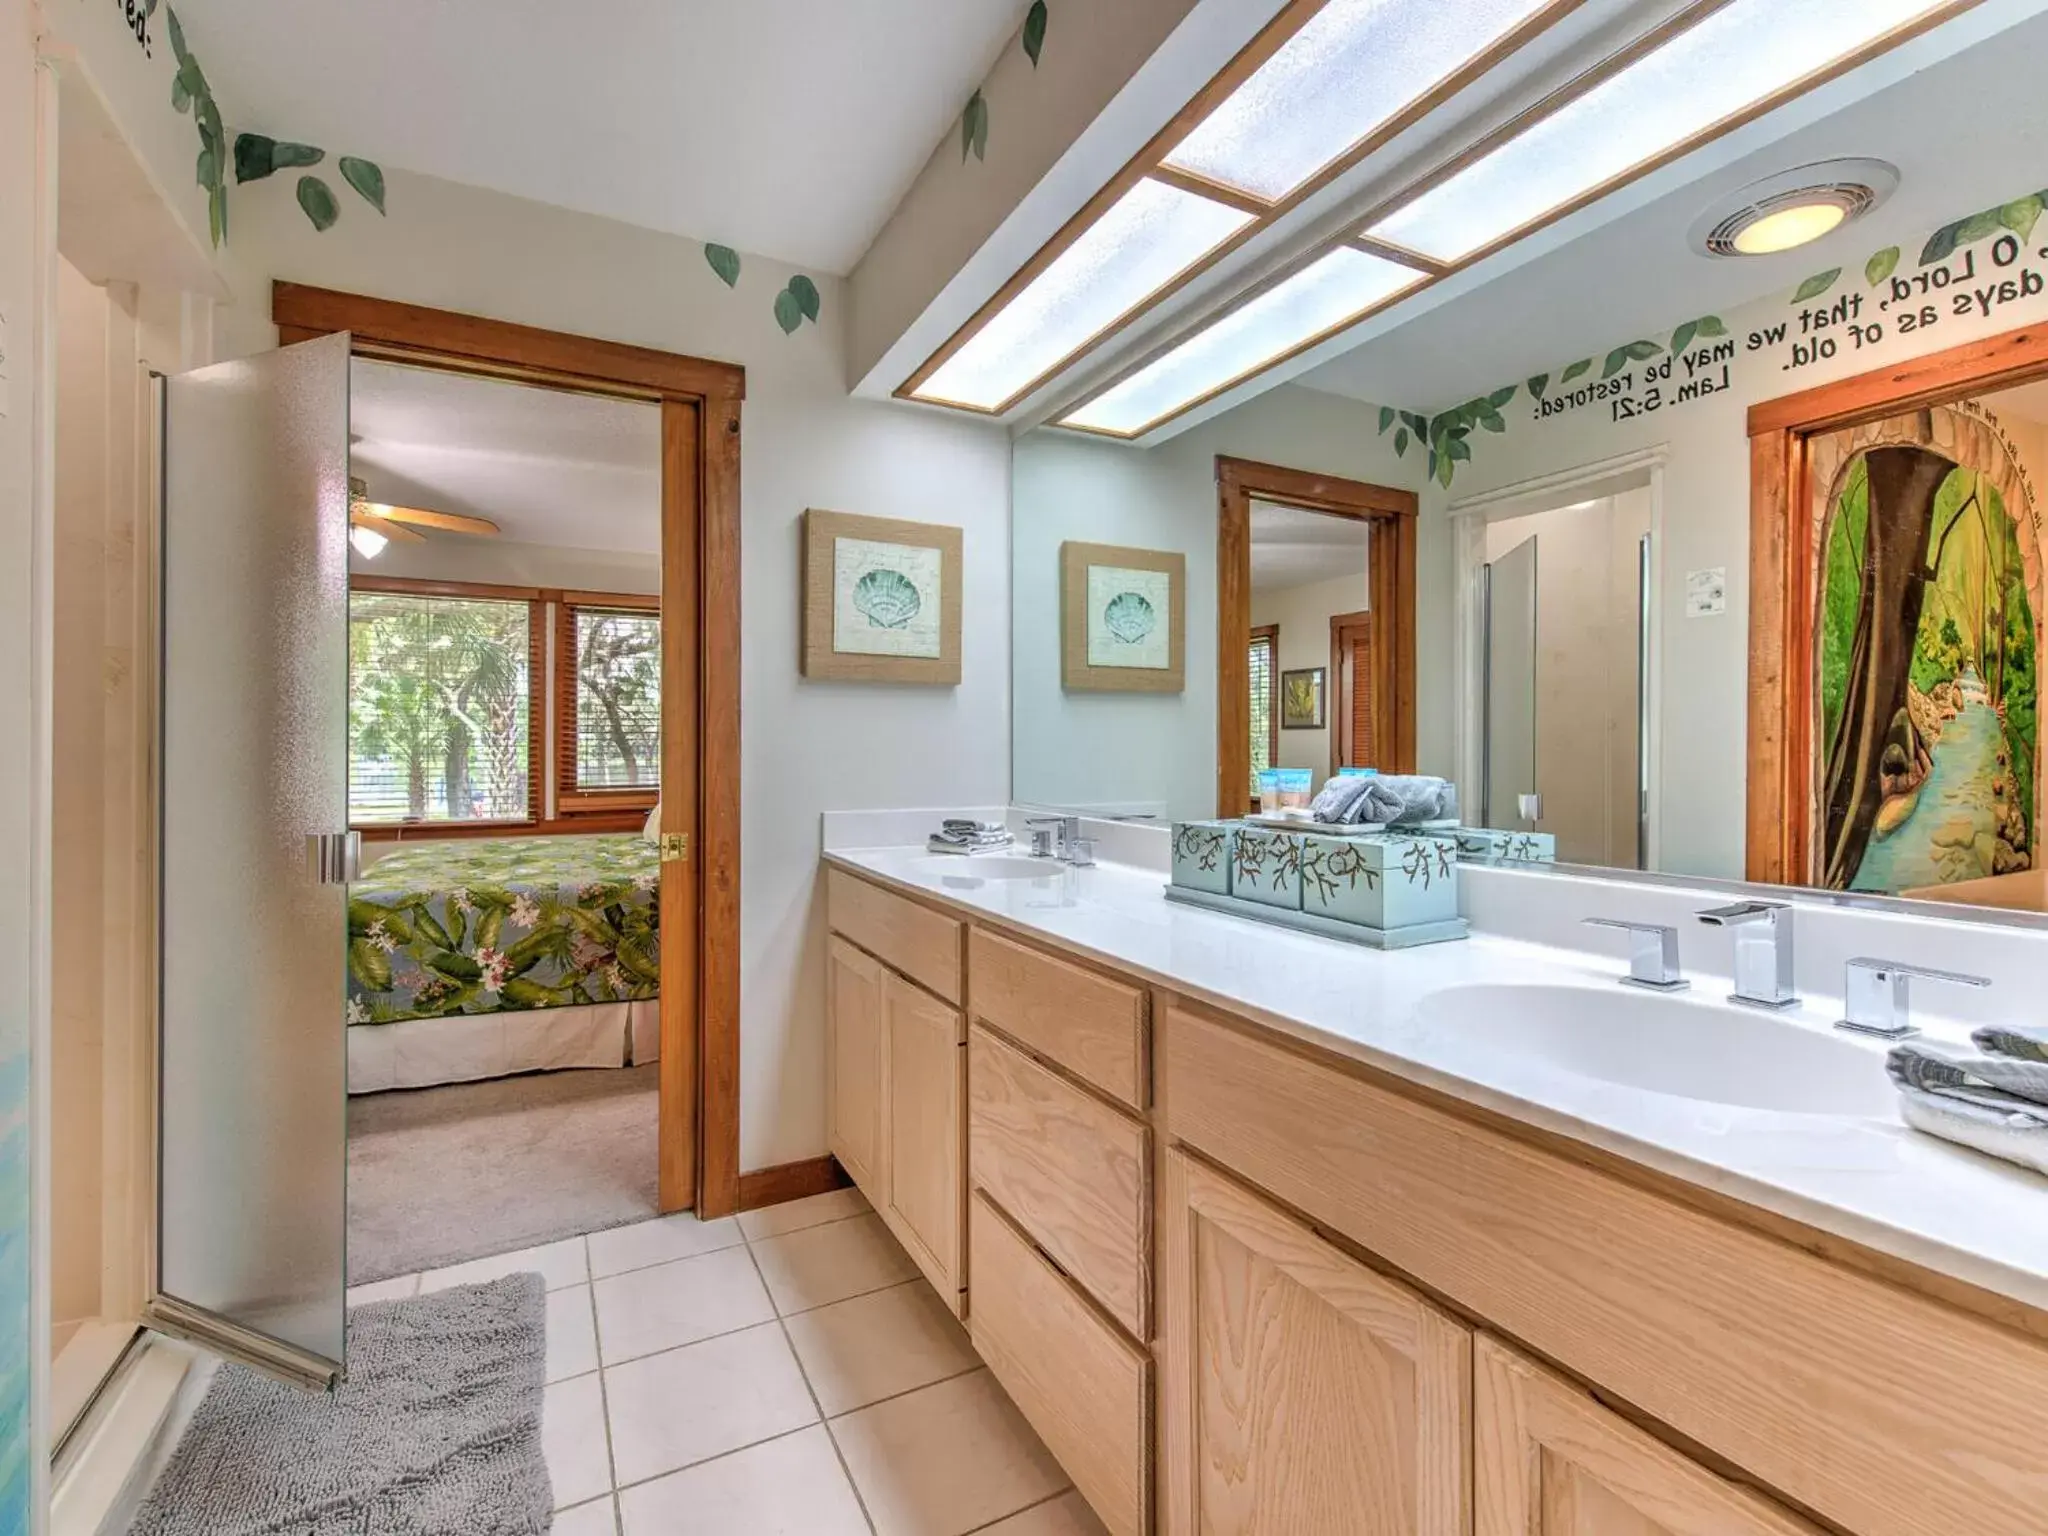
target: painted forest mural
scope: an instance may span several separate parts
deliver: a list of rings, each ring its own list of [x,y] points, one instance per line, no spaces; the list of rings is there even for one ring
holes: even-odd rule
[[[1815,440],[1812,448],[1821,535],[1815,632],[1817,776],[1813,880],[1826,888],[1898,893],[2033,869],[2041,854],[2037,817],[2037,689],[2041,584],[2037,513],[2028,476],[1994,417],[1968,403],[1920,410]]]

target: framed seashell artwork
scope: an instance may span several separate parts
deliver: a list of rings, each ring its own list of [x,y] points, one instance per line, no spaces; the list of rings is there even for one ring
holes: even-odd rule
[[[1062,545],[1062,681],[1069,691],[1182,692],[1185,686],[1185,558],[1182,554],[1068,541]]]
[[[812,679],[957,684],[960,674],[962,531],[956,528],[812,509],[804,517],[802,674]]]

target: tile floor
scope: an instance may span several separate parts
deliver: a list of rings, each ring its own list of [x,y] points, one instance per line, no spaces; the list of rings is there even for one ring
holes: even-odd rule
[[[557,1501],[555,1536],[1101,1536],[1102,1528],[970,1348],[965,1335],[855,1189],[713,1221],[673,1216],[355,1289],[350,1303],[387,1299],[524,1270],[539,1270],[548,1285],[545,1445]]]

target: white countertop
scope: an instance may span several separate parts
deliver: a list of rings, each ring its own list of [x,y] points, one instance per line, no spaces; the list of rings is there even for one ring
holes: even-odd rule
[[[1169,902],[1159,874],[1113,863],[1077,871],[1054,866],[1045,880],[979,880],[968,857],[937,871],[924,848],[829,850],[829,863],[1021,928],[1052,946],[1121,969],[1387,1072],[1939,1273],[2048,1311],[2048,1180],[1910,1130],[1902,1122],[1745,1109],[1608,1083],[1424,1027],[1417,1006],[1430,994],[1458,984],[1513,982],[1615,986],[1617,961],[1491,935],[1385,953]],[[1820,999],[1786,1016],[1789,1027],[1828,1031],[1838,1008]],[[1857,1041],[1882,1072],[1883,1043]]]

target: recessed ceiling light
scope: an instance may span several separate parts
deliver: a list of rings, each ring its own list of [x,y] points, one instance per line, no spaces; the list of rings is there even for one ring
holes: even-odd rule
[[[1505,241],[1711,134],[1906,26],[1957,6],[1918,0],[1734,0],[1567,102],[1374,223],[1371,235],[1446,262],[1459,262]]]
[[[1690,242],[1695,250],[1714,256],[1765,255],[1807,244],[1882,204],[1899,183],[1897,170],[1882,160],[1843,159],[1802,166],[1747,185],[1716,202],[1690,228]]]

